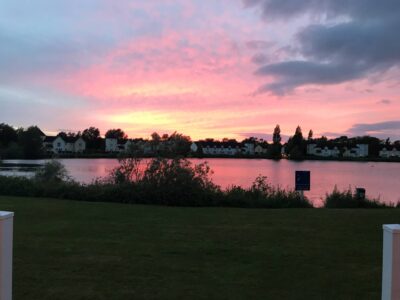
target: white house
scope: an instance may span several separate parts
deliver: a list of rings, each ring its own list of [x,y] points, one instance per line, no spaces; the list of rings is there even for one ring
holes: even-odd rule
[[[246,142],[247,143],[243,143],[242,149],[242,153],[246,155],[254,155],[255,153],[255,147],[254,143],[250,143]]]
[[[105,141],[105,152],[121,152],[126,150],[126,148],[127,140],[119,140],[115,138],[106,138]]]
[[[266,154],[268,150],[267,145],[260,144],[256,144],[258,145],[254,148],[254,153],[257,155],[261,155]]]
[[[195,142],[191,144],[191,151],[195,152],[199,150],[197,149],[202,149],[203,154],[214,156],[212,155],[219,156],[217,155],[226,156],[233,156],[242,153],[242,149],[245,146],[241,144],[233,141],[227,142],[202,141],[198,141],[200,142]]]
[[[324,147],[318,147],[315,143],[313,144],[308,144],[307,147],[307,155],[310,155],[324,157],[337,157],[340,155],[340,151],[337,146],[331,147],[326,146]]]
[[[117,152],[118,150],[118,140],[115,138],[106,138],[105,141],[105,151],[108,152]]]
[[[60,153],[81,153],[85,151],[86,149],[86,144],[85,140],[81,137],[67,137],[58,136],[54,137],[46,137],[43,144],[47,152]]]
[[[400,147],[398,150],[396,147],[390,146],[386,146],[381,150],[379,152],[379,157],[385,158],[389,158],[400,157]]]
[[[81,153],[85,151],[86,149],[86,141],[81,137],[80,137],[76,139],[74,143],[74,152],[77,153]]]
[[[199,148],[195,142],[192,142],[191,147],[190,145],[190,150],[193,152],[197,152]]]
[[[367,157],[368,155],[368,144],[357,144],[356,147],[351,148],[349,149],[346,147],[344,148],[345,150],[343,154],[343,157],[352,157],[356,158]]]

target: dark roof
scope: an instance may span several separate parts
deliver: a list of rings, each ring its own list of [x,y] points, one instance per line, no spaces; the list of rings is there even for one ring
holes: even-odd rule
[[[54,137],[53,141],[58,137],[59,137],[65,141],[67,143],[75,143],[78,139],[82,138],[84,140],[81,136],[74,136],[76,137],[70,136],[66,136],[56,135],[58,136]]]
[[[46,136],[44,140],[44,142],[51,143],[56,139],[56,136]]]
[[[380,150],[383,150],[383,148],[386,148],[387,151],[389,151],[396,150],[394,151],[400,150],[400,147],[396,147],[395,145],[382,145]]]
[[[242,143],[234,142],[228,142],[210,141],[200,141],[194,142],[202,147],[215,147],[220,148],[224,147],[225,148],[230,148],[228,147],[234,148],[243,146],[243,144]]]

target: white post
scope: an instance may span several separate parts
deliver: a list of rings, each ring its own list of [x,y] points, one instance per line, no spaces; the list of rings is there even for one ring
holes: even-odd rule
[[[12,212],[0,211],[0,300],[12,300],[12,256],[13,234],[13,219],[14,213]]]
[[[388,224],[383,226],[383,257],[382,280],[382,300],[389,300],[400,299],[400,224]]]

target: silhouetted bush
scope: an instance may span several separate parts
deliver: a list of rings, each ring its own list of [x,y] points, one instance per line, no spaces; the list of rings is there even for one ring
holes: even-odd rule
[[[71,180],[66,169],[64,165],[60,162],[56,160],[52,160],[48,162],[47,162],[36,172],[35,177],[36,180],[46,182],[57,182],[67,181]]]
[[[339,191],[335,185],[333,192],[329,194],[326,194],[326,196],[323,207],[328,208],[388,208],[395,206],[392,204],[386,204],[378,201],[377,199],[359,198],[356,195],[350,188],[344,191]]]

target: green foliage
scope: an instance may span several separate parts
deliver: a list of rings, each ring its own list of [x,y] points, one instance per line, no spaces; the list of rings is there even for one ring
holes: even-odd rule
[[[16,130],[12,127],[7,124],[3,123],[1,123],[0,126],[0,147],[6,147],[11,143],[16,143],[18,140],[18,138]]]
[[[284,190],[278,187],[274,187],[268,184],[265,176],[258,176],[249,189],[245,189],[239,186],[233,186],[227,189],[225,192],[224,206],[248,207],[261,208],[312,208],[313,206],[311,202],[300,194],[294,191],[288,190]]]
[[[376,199],[367,199],[369,198],[361,199],[357,198],[355,193],[350,188],[344,191],[339,191],[335,185],[333,192],[329,194],[327,194],[324,203],[324,208],[386,208],[395,206],[393,205],[389,205],[380,202]]]
[[[19,144],[22,150],[24,158],[30,159],[34,159],[43,157],[44,153],[42,136],[41,130],[35,126],[31,126],[24,130],[19,130],[18,134]]]
[[[108,138],[112,138],[122,140],[126,140],[128,138],[124,131],[118,128],[119,129],[111,129],[106,132],[105,137]]]
[[[46,162],[36,173],[34,178],[39,181],[48,182],[61,182],[70,180],[70,178],[66,169],[64,165],[58,161],[56,160],[51,160],[53,161]]]
[[[87,149],[92,151],[104,149],[101,137],[100,136],[100,130],[94,127],[90,127],[82,131],[82,138],[86,141],[86,145]]]
[[[276,144],[280,144],[281,142],[281,137],[280,132],[281,134],[280,126],[278,125],[276,125],[275,129],[274,127],[273,138],[273,143]]]
[[[301,126],[297,126],[295,133],[292,137],[290,137],[287,143],[286,149],[286,153],[288,154],[290,159],[299,160],[303,159],[305,157],[306,151],[306,142],[304,138],[303,139],[302,131],[300,127]]]

